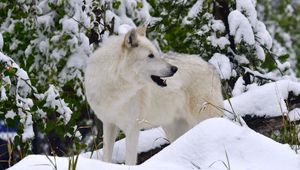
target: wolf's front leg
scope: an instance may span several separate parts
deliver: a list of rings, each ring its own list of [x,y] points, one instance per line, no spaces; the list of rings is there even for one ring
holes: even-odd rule
[[[139,130],[138,128],[134,128],[132,129],[126,133],[126,159],[125,163],[128,165],[135,165],[137,161],[137,150],[138,146]]]
[[[103,121],[103,160],[107,162],[112,162],[112,154],[115,141],[117,135],[119,131],[119,130],[114,124],[110,123],[104,123]]]

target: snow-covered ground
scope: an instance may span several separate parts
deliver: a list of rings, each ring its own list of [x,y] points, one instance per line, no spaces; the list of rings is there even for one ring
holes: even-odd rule
[[[154,170],[166,170],[170,169],[175,170],[201,169],[208,170],[228,170],[281,170],[285,169],[292,170],[300,170],[300,156],[295,153],[288,145],[278,143],[264,136],[259,134],[248,128],[239,126],[229,120],[222,118],[212,118],[201,123],[189,131],[173,143],[151,158],[142,164],[137,166],[131,166],[106,163],[99,160],[90,159],[84,156],[79,156],[76,170],[81,169],[122,170],[122,169],[141,170],[149,169]],[[43,155],[29,155],[8,170],[52,170],[53,166],[48,158]],[[162,139],[164,136],[160,129],[155,129],[150,131],[151,141],[145,135],[141,135],[142,138],[147,138],[148,148],[155,146],[155,139]],[[56,159],[57,170],[64,170],[69,167],[69,158],[50,158],[54,164]],[[121,146],[120,155],[124,152]],[[121,142],[119,145],[125,143]]]
[[[257,170],[280,170],[284,169],[293,170],[300,170],[300,155],[297,155],[288,145],[281,144],[261,135],[246,127],[241,127],[225,118],[216,118],[204,121],[157,154],[141,165],[130,167],[130,169],[170,169],[174,170],[181,169],[218,169],[242,170],[246,169]],[[239,116],[251,115],[272,117],[284,114],[288,114],[291,119],[299,119],[299,112],[295,110],[288,113],[287,106],[285,102],[290,92],[297,96],[300,94],[300,84],[286,79],[258,87],[246,87],[241,84],[235,87],[236,95],[229,100],[224,101],[227,116],[231,118],[233,112]],[[67,169],[69,165],[69,158],[53,157],[47,157],[44,155],[30,155],[12,167],[11,170],[24,169],[53,169],[53,165],[49,159],[55,164],[56,160],[57,169]],[[92,152],[80,154],[76,169],[128,169],[129,167],[125,165],[105,163],[101,161],[102,157],[102,150]],[[150,129],[151,130],[142,131],[139,140],[139,153],[147,151],[161,146],[167,143],[164,131],[160,128]],[[116,163],[124,163],[125,153],[125,139],[116,142],[113,155],[113,161]],[[238,94],[238,91],[243,91],[247,88],[247,92]]]

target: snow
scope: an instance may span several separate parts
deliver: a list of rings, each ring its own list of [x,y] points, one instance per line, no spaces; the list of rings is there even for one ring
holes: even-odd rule
[[[300,95],[300,83],[289,81],[291,80],[281,80],[279,81],[270,83],[254,88],[248,88],[248,91],[240,95],[235,96],[228,101],[228,100],[224,102],[224,108],[230,112],[226,112],[226,116],[232,117],[232,113],[242,116],[249,115],[262,117],[266,116],[267,117],[272,117],[285,115],[289,114],[290,117],[298,118],[297,115],[292,115],[297,113],[296,111],[288,113],[287,105],[285,102],[288,96],[289,92],[292,92],[295,96]]]
[[[240,55],[234,54],[233,52],[235,60],[240,64],[242,65],[243,64],[249,64],[249,60],[247,58],[244,54]]]
[[[16,113],[11,110],[9,111],[5,114],[5,118],[9,118],[13,119],[16,115]]]
[[[15,87],[13,87],[15,92],[15,96],[16,106],[18,109],[16,113],[13,113],[13,111],[8,112],[7,116],[12,117],[14,117],[17,113],[20,117],[20,123],[22,123],[24,127],[24,130],[22,134],[22,140],[25,141],[34,137],[33,127],[32,116],[30,112],[29,112],[32,106],[33,106],[33,102],[32,99],[26,97],[31,93],[31,83],[28,76],[27,72],[25,71],[9,57],[0,52],[0,59],[4,64],[5,62],[5,67],[9,68],[13,68],[17,69],[16,75],[17,79],[17,81]],[[10,77],[3,77],[2,79],[4,83],[4,84],[12,86],[10,79]]]
[[[2,50],[4,43],[2,34],[0,32],[0,50]]]
[[[16,92],[18,92],[20,96],[25,97],[31,92],[31,83],[29,79],[29,77],[26,71],[21,68],[19,68],[17,66],[18,69],[16,73],[17,78],[18,76],[17,88],[20,89]],[[31,102],[26,105],[32,106]]]
[[[50,28],[54,23],[53,18],[53,14],[52,12],[46,15],[38,16],[37,19],[37,23],[42,25],[42,23],[45,27],[46,28]]]
[[[243,79],[243,77],[239,77],[236,82],[232,91],[232,96],[237,96],[243,93],[246,89],[245,85],[244,85],[245,83]]]
[[[40,118],[45,119],[47,118],[47,113],[42,110],[43,109],[39,109],[35,112],[39,115]]]
[[[129,31],[135,27],[132,26],[127,24],[123,24],[119,26],[118,30],[118,34],[121,35],[125,34]]]
[[[265,59],[265,54],[263,49],[260,45],[256,44],[255,46],[257,58],[262,61],[266,60]]]
[[[89,44],[89,40],[87,36],[82,33],[80,33],[78,37],[74,37],[74,38],[76,42],[73,44],[77,44],[78,46],[77,48],[73,49],[71,56],[70,55],[69,60],[67,63],[66,67],[69,68],[73,67],[78,68],[83,70],[85,68],[87,59],[89,54],[91,53],[91,50]]]
[[[73,33],[78,33],[79,31],[78,22],[77,22],[72,18],[64,17],[60,22],[62,23],[63,31],[65,31],[65,32],[70,34]]]
[[[257,13],[256,11],[254,2],[251,0],[236,0],[236,9],[245,14],[249,20],[252,26],[253,25],[256,23],[257,19]]]
[[[33,139],[34,135],[33,127],[32,116],[29,112],[26,116],[26,122],[22,124],[25,124],[26,126],[25,125],[23,130],[25,131],[22,134],[22,141],[25,142],[29,140],[29,139]]]
[[[45,41],[41,41],[38,46],[40,53],[41,51],[44,55],[48,55],[49,51],[49,43]]]
[[[54,49],[50,55],[50,57],[58,61],[59,60],[62,58],[64,58],[62,57],[66,55],[66,51],[62,49],[56,49],[58,48]]]
[[[288,16],[293,16],[294,10],[294,9],[291,4],[288,4],[285,9],[285,13],[286,12]]]
[[[235,43],[239,43],[243,40],[250,45],[254,45],[255,44],[255,40],[253,31],[248,19],[239,11],[237,10],[231,11],[228,17],[229,27],[230,31],[230,35],[234,36]]]
[[[142,9],[138,10],[137,10],[139,18],[145,22],[152,22],[153,18],[151,16],[149,12],[151,7],[146,0],[142,0]]]
[[[281,63],[277,58],[275,61],[277,65],[277,68],[282,71],[286,70],[291,67],[290,62],[286,61],[287,62]]]
[[[227,56],[224,55],[219,53],[215,53],[211,58],[209,61],[209,63],[211,63],[217,70],[218,71],[221,78],[222,79],[230,79],[231,75],[232,75],[231,72],[232,68],[231,70],[231,65],[229,60]]]
[[[292,110],[291,110],[288,115],[289,116],[289,120],[291,121],[300,120],[300,108],[296,108]],[[298,134],[299,136],[300,134],[300,133]],[[298,138],[299,140],[300,138],[300,137]]]
[[[271,36],[267,30],[265,24],[263,22],[259,21],[257,21],[254,27],[254,32],[256,32],[257,41],[262,45],[264,45],[267,49],[271,49],[272,45],[272,41],[273,41]]]
[[[196,126],[160,152],[142,164],[137,166],[131,166],[106,163],[99,160],[95,160],[79,156],[76,169],[87,169],[92,170],[96,169],[109,170],[125,170],[129,169],[136,170],[164,170],[168,169],[177,170],[201,169],[208,170],[227,170],[230,165],[230,170],[264,170],[268,169],[277,170],[287,169],[292,170],[298,170],[300,167],[300,156],[295,153],[288,145],[281,144],[261,135],[246,127],[241,127],[223,118],[214,118],[204,121]],[[68,168],[70,158],[54,157],[47,157],[44,155],[31,155],[26,157],[8,170],[48,170],[52,170],[54,165],[51,164],[51,161],[57,165],[57,170],[64,170]],[[162,136],[158,132],[157,136]]]
[[[32,46],[30,45],[28,45],[25,51],[25,56],[28,57],[32,52]]]
[[[16,49],[21,42],[21,41],[15,39],[10,45],[9,49],[12,50],[16,50]]]
[[[9,132],[7,133],[0,133],[0,138],[1,140],[5,140],[5,141],[14,139],[14,138],[16,135],[17,134],[13,132]]]
[[[275,81],[282,79],[277,76],[273,74],[275,73],[270,72],[266,74],[263,74],[257,71],[252,70],[246,67],[242,67],[245,69],[245,73],[246,73],[250,72],[248,73],[252,74],[257,77],[260,77],[274,81]]]
[[[212,33],[212,35],[208,37],[207,38],[208,41],[215,47],[221,47],[219,48],[224,49],[226,45],[229,45],[230,44],[229,40],[225,37],[220,37],[219,39],[216,35],[216,33]]]
[[[45,92],[44,96],[46,100],[45,107],[50,107],[57,110],[56,111],[62,116],[60,116],[64,121],[64,122],[66,125],[69,121],[71,117],[72,113],[71,109],[70,109],[64,101],[64,100],[59,98],[59,94],[57,90],[56,90],[54,85],[49,85],[49,87],[47,91]]]
[[[268,169],[277,170],[287,169],[291,170],[295,169],[299,169],[300,165],[299,155],[296,155],[295,152],[290,149],[288,145],[282,145],[247,128],[238,126],[226,120],[218,118],[211,119],[199,124],[199,125],[184,135],[156,156],[143,164],[146,166],[163,164],[159,161],[164,160],[165,164],[174,165],[178,164],[183,169],[227,169],[222,162],[228,165],[230,164],[230,170],[244,170],[248,169],[259,170],[264,170]],[[226,159],[226,153],[228,157],[228,163]],[[195,165],[199,168],[196,168]]]
[[[7,94],[6,96],[6,91],[4,86],[1,86],[1,94],[0,101],[4,101],[8,99]]]
[[[139,142],[138,153],[146,152],[152,149],[157,148],[165,144],[168,144],[168,139],[167,141],[166,136],[162,128],[155,128],[144,131],[141,131],[139,137]],[[113,152],[112,161],[116,163],[124,163],[125,161],[125,139],[121,139],[123,140],[120,140],[115,143]],[[101,148],[100,150],[93,152],[89,152],[82,154],[80,155],[87,158],[97,159],[101,161],[103,152]]]
[[[134,28],[136,27],[134,20],[138,20],[139,21],[141,25],[146,24],[151,22],[155,22],[155,18],[152,18],[149,11],[151,7],[150,6],[146,0],[122,0],[118,1],[121,2],[119,8],[117,9],[106,10],[105,19],[105,23],[110,23],[114,17],[114,32],[121,34],[123,34],[126,29],[124,31],[123,27],[124,28],[123,26],[128,27],[128,26]],[[138,3],[142,3],[140,7],[137,7]],[[118,29],[121,25],[123,28]]]
[[[83,80],[83,76],[82,72],[85,68],[87,59],[92,50],[91,46],[90,46],[88,37],[84,34],[83,33],[79,33],[67,42],[70,44],[74,44],[71,46],[75,46],[75,47],[71,49],[71,53],[65,66],[61,72],[59,74],[59,81],[63,84],[68,81],[74,79],[78,79]],[[82,89],[78,87],[77,91],[77,94],[82,94],[78,91],[82,91]]]
[[[200,11],[201,13],[203,2],[203,0],[198,0],[192,7],[189,11],[187,16],[183,19],[183,23],[186,24],[191,24],[191,21],[190,23],[189,18],[193,18],[197,16]]]
[[[254,32],[255,32],[256,41],[257,41],[262,45],[269,49],[272,47],[272,38],[266,28],[264,24],[260,21],[258,21],[257,16],[257,12],[255,8],[256,2],[252,0],[237,0],[236,3],[236,9],[241,13],[239,14],[235,14],[236,17],[240,17],[240,19],[235,19],[238,20],[243,20],[239,22],[241,22],[244,24],[237,24],[241,26],[237,28],[239,28],[244,30],[249,29],[252,27]],[[248,44],[253,45],[255,40],[253,35],[253,39],[252,40],[252,35],[249,35],[249,39],[244,39]],[[234,25],[238,23],[232,23],[229,19],[229,25]],[[264,61],[262,55],[261,55],[259,56],[258,56],[260,60]],[[240,38],[241,36],[238,33],[235,38],[241,39]],[[251,33],[250,29],[247,32]],[[244,19],[246,19],[250,22],[245,22],[247,21]],[[240,28],[244,26],[246,26],[244,28]],[[230,29],[230,33],[231,33],[231,27]],[[239,41],[234,41],[237,42],[241,42]],[[261,52],[258,54],[262,54]],[[232,35],[234,35],[235,34],[230,34]]]
[[[202,35],[210,31],[208,25],[203,25],[199,31],[197,33],[198,35]]]
[[[216,32],[219,31],[220,32],[224,32],[225,30],[225,26],[223,22],[221,21],[223,20],[212,20],[212,24],[211,25],[212,29]]]
[[[110,22],[114,17],[115,21],[115,25],[116,25],[114,29],[114,33],[115,32],[119,31],[116,29],[121,25],[120,21],[121,23],[121,20],[113,11],[109,10],[108,9],[105,13],[105,18],[106,16],[105,20],[106,22]],[[131,23],[129,24],[127,25],[134,25]]]

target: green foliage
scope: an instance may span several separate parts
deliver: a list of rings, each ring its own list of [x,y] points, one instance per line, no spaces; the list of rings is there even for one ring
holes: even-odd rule
[[[28,154],[33,152],[38,153],[55,153],[58,155],[68,155],[72,153],[76,150],[86,148],[81,136],[78,125],[86,125],[85,120],[80,121],[79,115],[84,113],[87,109],[87,105],[83,93],[82,79],[83,75],[82,68],[71,67],[67,68],[67,61],[76,51],[80,45],[85,52],[80,54],[86,57],[89,53],[88,45],[88,38],[75,32],[68,32],[63,29],[62,21],[68,17],[71,21],[75,15],[75,8],[77,4],[68,4],[72,1],[61,1],[62,3],[54,1],[44,4],[38,1],[29,3],[25,2],[8,1],[1,5],[0,14],[1,32],[4,42],[2,52],[10,56],[11,58],[5,56],[1,53],[0,65],[1,81],[0,85],[2,89],[0,105],[1,109],[0,120],[4,120],[8,127],[16,129],[17,135],[13,140],[14,150],[19,153],[14,156],[14,163]],[[79,23],[77,28],[83,33],[90,29]],[[92,11],[79,11],[82,17]],[[47,150],[41,150],[42,146],[49,146]],[[14,117],[7,117],[8,113],[14,114]],[[20,72],[27,72],[25,77]],[[79,20],[74,23],[84,22]],[[41,9],[36,8],[39,4]],[[36,145],[31,145],[34,141]],[[46,15],[50,15],[48,19]]]
[[[274,132],[271,136],[272,139],[281,143],[287,143],[291,145],[292,146],[299,146],[300,144],[299,140],[298,139],[298,135],[300,131],[299,126],[295,122],[291,122],[291,121],[283,117],[282,120],[283,127],[279,130]]]
[[[141,1],[128,5],[119,0],[112,1],[56,0],[18,1],[0,0],[0,42],[4,41],[0,48],[0,120],[8,127],[16,129],[17,133],[16,137],[12,139],[13,159],[11,165],[31,153],[59,156],[72,156],[84,150],[92,150],[101,144],[101,125],[90,110],[84,94],[83,79],[83,72],[88,56],[102,41],[110,35],[114,34],[121,23],[115,20],[121,21],[120,16],[128,15],[127,22],[140,22],[141,18],[138,10],[144,7],[145,2]],[[72,159],[73,168],[76,166],[76,161]]]
[[[300,18],[300,3],[292,0],[282,0],[275,3],[270,0],[263,0],[258,2],[260,9],[260,15],[265,22],[271,33],[274,42],[274,46],[273,51],[276,52],[282,62],[288,61],[292,64],[292,69],[300,76],[300,67],[299,63],[300,59],[300,28],[299,24]]]
[[[244,77],[244,79],[253,81],[246,81],[245,85],[255,83],[254,78],[251,79],[244,76],[249,76],[245,71],[245,67],[263,74],[272,71],[277,70],[277,61],[273,58],[276,58],[270,50],[269,48],[266,48],[264,42],[260,42],[260,38],[255,35],[257,45],[250,44],[243,40],[239,43],[235,42],[233,35],[230,34],[228,17],[231,11],[236,10],[236,4],[234,0],[218,1],[204,0],[199,11],[195,14],[190,15],[189,12],[198,1],[174,1],[169,0],[165,1],[149,1],[149,2],[153,8],[152,16],[159,18],[157,20],[150,29],[150,36],[156,39],[164,52],[171,51],[182,53],[197,54],[208,61],[217,53],[226,55],[230,60],[232,69],[232,73],[231,77],[223,80],[223,83],[229,86],[225,85],[225,89],[230,96],[236,80],[240,77]],[[257,48],[262,50],[267,60],[259,59]],[[253,32],[257,34],[256,28],[252,25]],[[269,82],[266,78],[263,82]],[[222,41],[223,44],[218,44],[218,42]],[[240,58],[244,58],[244,62],[240,59]],[[241,11],[241,13],[245,13],[245,11]],[[244,17],[248,17],[246,13]],[[256,75],[250,75],[254,77]]]
[[[149,2],[154,9],[152,12],[152,16],[159,17],[159,21],[156,22],[154,26],[149,28],[150,36],[151,36],[158,40],[161,49],[165,52],[170,50],[185,53],[192,53],[199,54],[198,46],[202,40],[198,40],[196,37],[192,37],[195,35],[195,30],[192,25],[184,26],[182,24],[182,20],[187,14],[189,8],[197,1],[190,1],[186,3],[181,3],[177,1],[158,1],[153,0]]]
[[[120,5],[121,5],[121,1],[117,0],[112,3],[112,7],[115,9],[119,9]]]

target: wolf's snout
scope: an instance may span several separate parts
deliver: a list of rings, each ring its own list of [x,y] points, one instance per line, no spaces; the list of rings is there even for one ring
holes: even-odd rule
[[[177,71],[179,69],[175,66],[171,66],[171,70],[174,75]]]

